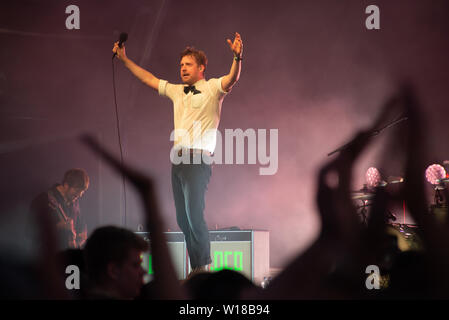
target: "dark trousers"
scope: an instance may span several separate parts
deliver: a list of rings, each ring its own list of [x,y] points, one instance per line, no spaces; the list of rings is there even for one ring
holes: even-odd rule
[[[177,222],[185,236],[187,248],[190,259],[191,268],[211,264],[210,249],[210,244],[208,228],[204,218],[205,199],[205,195],[211,175],[211,166],[202,161],[198,164],[194,164],[193,159],[197,157],[201,158],[201,154],[196,154],[190,156],[190,164],[172,164],[172,186],[176,211]]]

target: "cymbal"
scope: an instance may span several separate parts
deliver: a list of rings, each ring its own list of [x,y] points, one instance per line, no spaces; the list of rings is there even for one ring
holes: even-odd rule
[[[389,176],[387,180],[387,186],[388,184],[392,184],[403,183],[404,182],[404,178],[400,176]]]
[[[366,194],[356,195],[352,196],[352,199],[355,200],[370,200],[374,198],[375,196],[376,195],[372,193]]]
[[[359,190],[350,191],[351,193],[355,193],[370,194],[374,194],[374,191],[370,189],[366,188],[363,188]]]
[[[395,184],[402,183],[405,181],[401,180],[396,180],[388,182],[388,184]]]

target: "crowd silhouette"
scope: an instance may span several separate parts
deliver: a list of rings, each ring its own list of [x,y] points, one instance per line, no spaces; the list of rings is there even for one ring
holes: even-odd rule
[[[351,141],[319,171],[316,198],[321,230],[315,242],[297,257],[264,288],[255,284],[241,274],[230,270],[194,274],[181,282],[177,277],[164,234],[164,225],[153,180],[129,165],[122,163],[90,136],[81,137],[86,146],[108,163],[132,185],[143,203],[146,229],[152,236],[149,244],[129,230],[111,226],[100,227],[93,232],[82,249],[70,249],[59,253],[56,243],[56,232],[51,220],[43,211],[34,212],[40,234],[39,261],[33,265],[25,261],[10,261],[5,253],[0,257],[1,297],[5,299],[150,299],[154,300],[207,299],[256,300],[327,299],[436,299],[449,297],[449,250],[445,245],[449,237],[449,219],[440,222],[430,211],[425,194],[423,175],[425,168],[426,141],[422,110],[412,88],[404,85],[383,107],[379,115],[369,128],[357,133]],[[407,124],[401,127],[402,137],[406,142],[403,147],[405,177],[400,187],[392,192],[386,187],[377,187],[366,225],[361,222],[351,195],[352,171],[357,160],[372,141],[372,133],[396,113],[401,112],[408,117]],[[413,219],[417,225],[416,229],[423,246],[420,250],[400,251],[397,236],[388,232],[386,215],[390,205],[404,200]],[[139,254],[150,249],[152,254],[154,279],[143,286],[142,278],[144,273],[140,265]],[[80,290],[68,291],[65,285],[66,277],[65,268],[68,264],[80,267],[81,277]],[[379,266],[380,274],[380,290],[367,289],[367,266]],[[447,201],[447,188],[442,191]]]

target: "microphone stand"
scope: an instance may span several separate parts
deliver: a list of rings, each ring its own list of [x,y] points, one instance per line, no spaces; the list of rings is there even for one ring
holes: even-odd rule
[[[373,131],[370,135],[372,137],[373,137],[379,134],[384,130],[397,124],[408,119],[408,117],[402,117],[396,120],[395,120],[381,128]],[[348,143],[331,152],[326,155],[329,156],[330,156],[334,154],[335,153],[340,152],[344,150],[350,146],[353,142],[352,141]]]

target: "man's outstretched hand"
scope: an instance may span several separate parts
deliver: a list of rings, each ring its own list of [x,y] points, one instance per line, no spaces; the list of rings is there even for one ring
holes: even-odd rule
[[[235,56],[240,57],[242,56],[243,50],[243,45],[240,34],[236,32],[235,34],[235,38],[233,42],[229,39],[227,39],[227,43],[228,43],[230,48],[234,54]]]
[[[113,47],[112,52],[116,54],[116,57],[120,60],[124,61],[127,58],[126,53],[125,47],[123,43],[121,49],[118,44],[119,44],[118,40],[117,42],[115,42]]]

